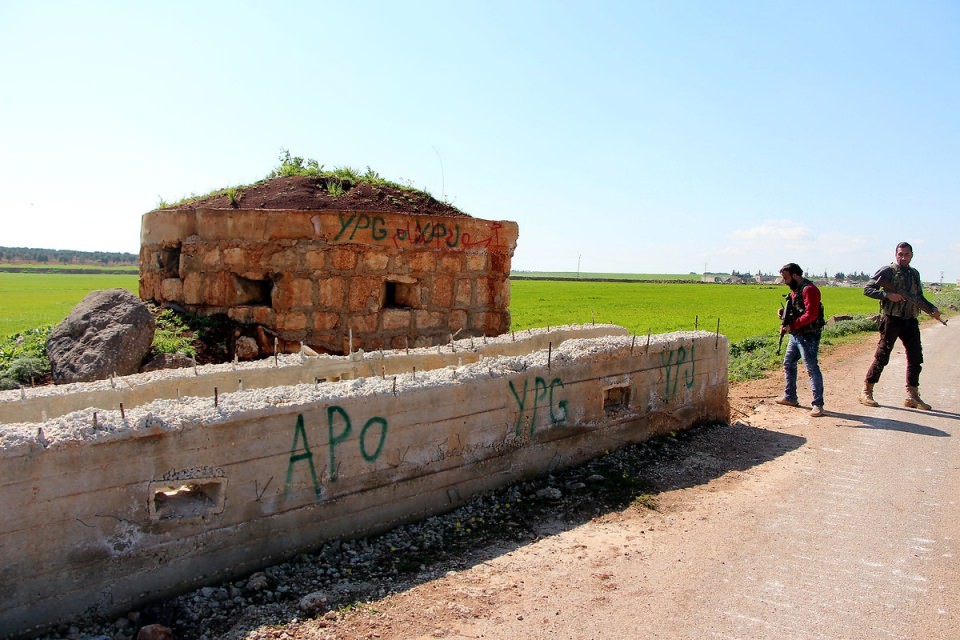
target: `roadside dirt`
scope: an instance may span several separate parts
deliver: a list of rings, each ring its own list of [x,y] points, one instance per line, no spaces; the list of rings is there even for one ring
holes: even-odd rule
[[[644,566],[650,557],[683,556],[687,530],[710,525],[710,515],[728,512],[739,495],[756,492],[757,479],[789,472],[766,463],[815,444],[819,430],[833,423],[809,417],[809,391],[801,368],[800,393],[805,409],[788,409],[772,403],[782,392],[782,373],[776,371],[767,378],[731,385],[731,424],[698,429],[664,450],[645,474],[643,485],[649,492],[621,509],[607,511],[581,521],[565,515],[528,522],[530,539],[520,542],[503,539],[469,552],[438,578],[425,578],[411,588],[321,616],[256,630],[248,638],[398,639],[453,638],[603,638],[628,637],[640,629],[635,621],[628,624],[623,611],[625,600],[636,616],[685,585],[668,582],[672,576],[660,576],[666,583],[656,585],[656,566]],[[832,348],[822,356],[821,365],[827,382],[827,409],[841,397],[847,405],[873,349],[873,334],[854,343]],[[740,544],[719,530],[711,544],[720,549]],[[648,630],[648,637],[715,637],[708,633],[704,636]],[[687,579],[695,584],[699,579],[695,565]],[[589,633],[579,622],[590,617]],[[684,616],[682,605],[676,615]]]

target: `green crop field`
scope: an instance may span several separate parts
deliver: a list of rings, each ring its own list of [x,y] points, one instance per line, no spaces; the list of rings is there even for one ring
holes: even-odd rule
[[[750,337],[775,334],[778,326],[776,313],[787,290],[785,286],[570,281],[514,280],[511,284],[512,330],[568,324],[607,323],[618,324],[639,335],[696,329],[716,331],[719,318],[719,330],[734,342]],[[137,275],[91,274],[0,273],[0,336],[6,336],[31,328],[59,322],[88,293],[94,290],[121,287],[136,293],[138,289]],[[877,311],[877,302],[863,296],[860,288],[823,287],[822,292],[827,316],[842,314],[865,314]]]
[[[730,377],[732,381],[756,377],[778,366],[782,356],[776,352],[779,323],[776,313],[782,302],[787,287],[768,285],[729,285],[675,282],[621,282],[526,280],[511,280],[512,330],[573,324],[611,323],[623,326],[636,335],[698,329],[714,332],[718,330],[729,338],[731,346]],[[14,345],[13,335],[59,323],[79,301],[91,291],[119,287],[138,292],[138,276],[109,274],[17,273],[0,272],[0,344]],[[879,310],[877,302],[863,296],[860,287],[823,287],[822,294],[827,317],[843,314],[861,318],[826,328],[824,345],[851,334],[875,330],[875,325],[862,318]],[[937,296],[927,296],[943,309],[960,304],[960,293],[952,288]],[[28,337],[26,351],[37,348]],[[42,344],[44,332],[32,336]]]
[[[100,289],[123,288],[138,293],[138,275],[92,274],[10,273],[0,272],[0,336],[6,336],[32,328],[60,322],[79,301],[92,291]]]
[[[609,323],[620,324],[636,335],[698,329],[716,332],[719,319],[719,330],[734,342],[750,337],[777,333],[779,325],[777,312],[788,289],[784,286],[700,284],[589,282],[518,280],[511,283],[511,309],[513,330],[564,324]],[[877,302],[864,296],[858,287],[824,287],[821,292],[827,317],[839,314],[867,314],[878,310]]]
[[[698,282],[701,278],[701,274],[636,274],[614,273],[588,273],[564,272],[517,271],[513,271],[510,278],[529,279],[576,280],[615,280],[638,281],[650,281],[654,282],[665,281],[681,281]]]
[[[106,265],[84,264],[14,264],[0,263],[0,272],[47,273],[45,274],[60,273],[76,274],[89,273],[97,275],[106,274],[132,274],[137,275],[139,271],[138,265]]]

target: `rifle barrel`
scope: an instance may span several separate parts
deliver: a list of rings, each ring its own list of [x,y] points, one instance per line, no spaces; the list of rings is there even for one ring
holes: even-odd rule
[[[907,301],[921,310],[926,312],[919,300],[912,296],[900,291],[884,278],[877,281],[877,286],[887,292],[899,295]],[[947,326],[947,322],[941,318],[936,318],[939,322],[945,326]]]

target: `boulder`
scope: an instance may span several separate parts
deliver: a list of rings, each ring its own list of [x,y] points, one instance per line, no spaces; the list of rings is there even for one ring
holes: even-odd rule
[[[148,307],[137,296],[126,290],[120,288],[90,292],[49,335],[46,346],[54,381],[58,384],[89,381],[108,378],[112,375],[127,375],[136,373],[151,347],[155,329],[155,321]]]

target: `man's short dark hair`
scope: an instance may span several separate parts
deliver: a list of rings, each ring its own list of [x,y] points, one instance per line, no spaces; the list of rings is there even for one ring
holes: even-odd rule
[[[913,253],[913,249],[909,242],[902,242],[897,245],[896,249],[899,249],[904,248],[908,250],[912,253]]]
[[[803,272],[802,268],[796,263],[788,263],[781,267],[780,272],[786,271],[793,275],[802,276]]]

